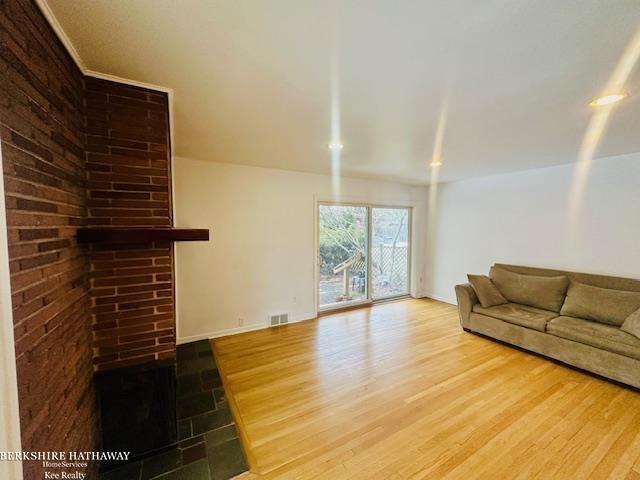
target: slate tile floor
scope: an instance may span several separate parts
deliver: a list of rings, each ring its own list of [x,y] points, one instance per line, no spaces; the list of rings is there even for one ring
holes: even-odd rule
[[[100,480],[227,480],[248,470],[236,429],[227,403],[219,374],[215,366],[209,341],[205,340],[177,346],[177,391],[178,445],[174,448],[100,474]]]

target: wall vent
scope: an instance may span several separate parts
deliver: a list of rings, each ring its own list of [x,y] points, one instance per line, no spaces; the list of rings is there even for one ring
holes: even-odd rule
[[[269,325],[271,326],[275,326],[289,323],[289,314],[285,312],[286,313],[280,313],[270,314],[268,318],[269,320]]]

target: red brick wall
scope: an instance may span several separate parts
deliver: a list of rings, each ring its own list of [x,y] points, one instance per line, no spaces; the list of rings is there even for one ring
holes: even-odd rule
[[[172,225],[170,180],[168,102],[167,94],[87,77],[86,107],[87,125],[88,225],[96,227],[159,227]],[[114,246],[97,245],[90,246],[92,312],[94,321],[95,364],[99,370],[175,356],[175,331],[172,246],[167,243]]]
[[[83,124],[83,77],[33,2],[25,0],[0,1],[0,130],[7,215],[10,265],[22,442],[24,450],[85,450],[97,447],[97,416],[93,381],[89,287],[86,255],[75,241],[76,228],[84,224],[86,209]],[[43,478],[40,462],[24,462],[25,479]]]

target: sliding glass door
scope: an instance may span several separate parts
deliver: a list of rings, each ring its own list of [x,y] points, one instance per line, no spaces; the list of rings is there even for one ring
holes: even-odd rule
[[[318,206],[318,272],[318,296],[320,310],[326,310],[400,296],[409,295],[410,237],[410,209],[406,208],[348,204],[323,204]]]
[[[410,257],[409,242],[409,208],[386,208],[372,207],[371,273],[372,287],[372,296],[374,300],[400,296],[409,294],[409,261]]]

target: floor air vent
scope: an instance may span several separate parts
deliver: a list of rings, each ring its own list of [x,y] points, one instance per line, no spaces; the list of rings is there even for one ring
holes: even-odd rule
[[[289,320],[288,313],[279,313],[275,314],[270,314],[269,317],[269,325],[271,326],[275,326],[285,324],[287,324]]]

